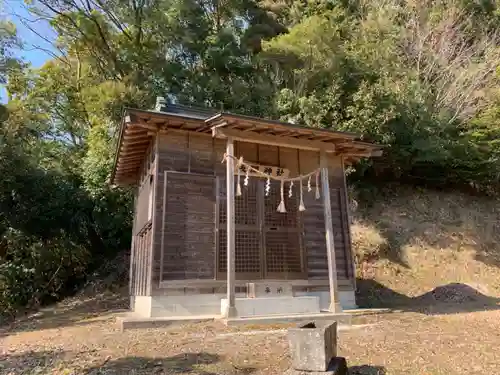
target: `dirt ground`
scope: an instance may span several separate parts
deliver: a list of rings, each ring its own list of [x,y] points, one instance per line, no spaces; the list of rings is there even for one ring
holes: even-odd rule
[[[116,319],[124,301],[107,297],[67,303],[48,309],[0,330],[0,374],[51,374],[58,375],[81,374],[180,374],[203,375],[226,374],[282,374],[290,365],[285,326],[226,327],[220,322],[189,324],[158,329],[120,331]],[[457,374],[500,374],[500,357],[497,352],[500,342],[500,310],[491,307],[487,312],[476,309],[458,313],[435,308],[426,313],[411,311],[354,318],[352,327],[339,329],[339,354],[347,358],[351,374],[365,375],[400,374],[416,375]]]

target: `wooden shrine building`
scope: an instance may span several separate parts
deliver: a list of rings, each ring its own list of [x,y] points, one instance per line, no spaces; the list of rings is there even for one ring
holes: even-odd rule
[[[355,307],[355,273],[352,255],[344,168],[362,158],[380,154],[380,147],[359,141],[355,134],[301,127],[286,123],[210,110],[170,104],[160,98],[154,111],[131,109],[125,110],[118,141],[112,184],[134,186],[135,198],[130,274],[131,307],[138,316],[149,317],[208,315],[236,317],[313,313],[328,310],[334,312]]]

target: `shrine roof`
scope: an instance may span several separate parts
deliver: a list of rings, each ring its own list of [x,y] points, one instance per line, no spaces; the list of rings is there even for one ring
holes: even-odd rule
[[[204,108],[173,104],[167,104],[161,101],[154,110],[145,110],[130,108],[125,109],[122,118],[112,174],[111,183],[121,185],[134,184],[139,174],[142,161],[152,138],[158,131],[189,132],[200,134],[210,134],[214,136],[229,134],[236,139],[251,142],[256,140],[277,139],[286,140],[290,147],[297,145],[304,145],[313,148],[324,148],[345,156],[347,162],[353,163],[363,157],[378,156],[381,152],[382,147],[362,140],[358,134],[327,129],[306,127],[284,122]]]

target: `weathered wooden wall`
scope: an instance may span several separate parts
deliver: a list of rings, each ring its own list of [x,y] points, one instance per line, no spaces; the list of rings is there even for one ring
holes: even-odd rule
[[[150,199],[155,197],[151,195],[154,188],[154,180],[151,176],[155,166],[154,147],[149,146],[147,156],[143,162],[139,179],[139,183],[134,196],[134,212],[130,264],[129,287],[131,295],[140,296],[149,295],[151,292],[151,265],[153,261],[152,250],[152,224],[149,212]]]
[[[151,282],[150,265],[152,261],[152,250],[151,252],[152,238],[151,224],[149,221],[137,234],[133,236],[133,242],[132,246],[133,250],[131,260],[130,287],[130,294],[136,296],[143,296],[150,295],[151,291]]]
[[[158,166],[155,178],[156,183],[155,204],[155,224],[153,248],[154,257],[153,274],[153,285],[157,286],[161,280],[206,279],[215,278],[215,198],[216,179],[214,175],[214,164],[213,141],[210,137],[191,134],[159,134],[157,145],[158,149]]]
[[[220,226],[218,233],[215,229],[219,224],[216,220],[216,215],[225,202],[225,165],[221,163],[226,145],[225,141],[191,133],[172,133],[160,134],[157,139],[157,161],[154,177],[155,190],[153,222],[153,247],[152,289],[158,288],[161,281],[197,279],[213,279],[217,277],[218,255],[216,251],[216,243],[224,234],[225,226]],[[306,270],[305,277],[316,280],[326,280],[328,271],[326,257],[323,210],[320,200],[315,200],[313,193],[306,193],[304,197],[306,209],[301,218],[303,229],[303,241],[305,253]],[[334,223],[337,266],[339,279],[352,279],[351,254],[342,162],[340,157],[332,157],[330,161],[330,178],[332,209]],[[277,165],[289,169],[292,176],[309,172],[319,167],[319,153],[243,142],[236,142],[235,147],[235,155],[260,164]]]

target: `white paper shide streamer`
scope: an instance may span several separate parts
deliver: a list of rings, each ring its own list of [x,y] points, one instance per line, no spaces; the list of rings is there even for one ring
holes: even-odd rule
[[[249,182],[249,168],[246,167],[246,173],[244,181],[244,186],[247,187]]]
[[[240,196],[242,195],[240,179],[241,179],[240,173],[241,169],[241,167],[243,164],[243,159],[241,156],[237,164],[237,183],[236,196]]]
[[[316,199],[320,199],[319,184],[319,172],[320,171],[316,172],[316,180],[315,193],[315,197]]]

